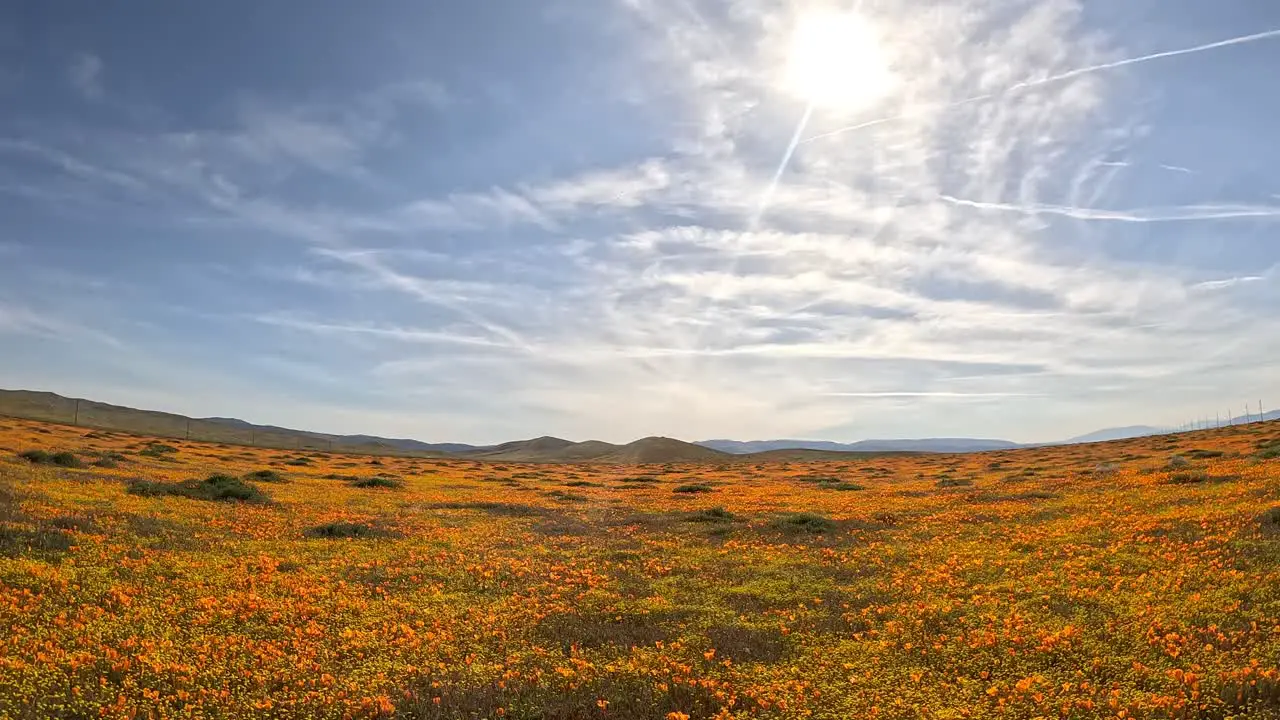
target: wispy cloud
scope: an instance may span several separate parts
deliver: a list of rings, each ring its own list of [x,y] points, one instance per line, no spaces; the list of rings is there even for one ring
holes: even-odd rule
[[[1074,79],[1096,73],[1163,59],[1198,53],[1221,48],[1273,39],[1280,36],[1280,28],[1257,33],[1248,34],[1209,43],[1086,66],[1014,83],[997,91],[975,95],[946,103],[918,106],[903,114],[886,116],[825,132],[806,138],[803,142],[808,142],[906,119],[916,115],[951,109],[991,100],[1003,94],[1008,94]]]
[[[326,322],[309,321],[281,314],[269,314],[253,317],[255,322],[281,328],[291,329],[328,337],[372,337],[409,343],[457,345],[491,348],[506,348],[510,347],[486,338],[431,330],[363,324],[345,324]]]
[[[72,343],[86,341],[118,348],[125,346],[119,339],[103,331],[53,315],[33,310],[21,305],[0,303],[0,334],[23,335]]]
[[[1057,215],[1073,219],[1141,223],[1177,222],[1234,219],[1263,219],[1280,217],[1280,206],[1252,205],[1191,205],[1168,208],[1152,208],[1125,210],[1110,210],[1046,204],[1018,204],[967,200],[944,195],[940,198],[949,203],[976,209],[1037,214]]]
[[[595,101],[646,109],[633,137],[610,125],[573,139],[560,157],[539,156],[539,140],[592,108],[579,102],[535,120],[472,115],[474,149],[518,148],[518,156],[458,167],[423,167],[438,127],[424,120],[471,107],[465,94],[429,80],[387,83],[342,99],[232,96],[220,121],[0,140],[0,159],[29,163],[97,191],[123,213],[182,219],[200,231],[189,239],[227,265],[224,314],[276,375],[352,378],[347,393],[380,402],[430,398],[449,409],[429,429],[445,433],[448,418],[491,441],[511,429],[620,440],[653,433],[682,436],[883,435],[927,421],[936,434],[956,434],[957,415],[933,411],[965,402],[999,403],[1008,410],[985,435],[1048,435],[1057,422],[1088,423],[1105,411],[1139,422],[1137,404],[1110,399],[1122,387],[1143,398],[1232,358],[1262,362],[1280,349],[1274,309],[1236,302],[1267,287],[1240,253],[1169,249],[1143,234],[1155,223],[1216,223],[1215,230],[1264,228],[1280,210],[1219,188],[1199,196],[1125,193],[1127,179],[1156,165],[1135,147],[1148,107],[1115,90],[1119,67],[1272,38],[1269,33],[1129,58],[1120,39],[1084,26],[1079,3],[953,0],[922,14],[909,2],[886,2],[862,9],[887,39],[887,61],[903,82],[864,115],[798,104],[777,75],[800,4],[738,0],[729,12],[686,0],[624,2],[624,67]],[[1199,176],[1176,179],[1187,193],[1201,189]],[[342,367],[313,373],[310,355]],[[856,411],[861,402],[878,409],[873,421]],[[796,134],[797,119],[806,114],[811,135]],[[1211,292],[1248,282],[1249,293]],[[279,341],[295,355],[261,348]],[[1274,251],[1250,247],[1270,265]]]
[[[87,100],[100,100],[104,94],[103,78],[104,70],[104,64],[101,58],[93,54],[85,53],[76,57],[70,64],[67,70],[67,78],[73,89]]]
[[[1215,290],[1228,288],[1242,284],[1257,282],[1265,279],[1261,276],[1238,276],[1224,279],[1198,282],[1191,286],[1194,290]]]

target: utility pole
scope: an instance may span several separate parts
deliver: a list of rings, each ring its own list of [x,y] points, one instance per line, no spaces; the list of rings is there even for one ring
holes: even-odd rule
[[[80,403],[81,402],[78,398],[75,402],[74,410],[73,425],[79,425],[79,421]]]

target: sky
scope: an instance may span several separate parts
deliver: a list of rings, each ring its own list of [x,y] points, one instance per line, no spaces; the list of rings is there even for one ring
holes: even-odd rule
[[[544,435],[623,442],[654,434],[686,439],[982,437],[1044,442],[1121,424],[1170,425],[1280,399],[1280,96],[1272,91],[1280,56],[1280,4],[1263,0],[1088,2],[1065,0],[633,0],[125,3],[0,0],[0,387],[33,389],[197,416],[225,416],[319,431],[486,443]]]

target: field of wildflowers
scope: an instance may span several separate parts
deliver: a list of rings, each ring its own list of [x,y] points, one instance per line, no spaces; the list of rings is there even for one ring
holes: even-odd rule
[[[164,440],[0,418],[0,718],[523,718],[696,720],[706,718],[1280,718],[1280,422],[1092,445],[959,455],[858,457],[837,461],[654,466],[526,465],[294,452]]]

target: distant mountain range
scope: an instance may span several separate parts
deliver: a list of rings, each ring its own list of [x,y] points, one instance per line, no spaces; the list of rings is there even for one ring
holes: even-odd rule
[[[1071,438],[1058,444],[1072,444],[1109,441],[1138,437],[1143,437],[1171,432],[1167,429],[1150,426],[1139,425],[1125,427],[1111,428],[1095,431],[1087,434]]]
[[[747,441],[716,439],[691,443],[664,437],[650,437],[621,445],[598,441],[575,442],[551,436],[485,446],[456,443],[437,443],[363,435],[337,435],[255,424],[235,418],[192,418],[175,414],[135,409],[37,391],[0,390],[0,415],[4,415],[167,437],[278,448],[444,456],[492,461],[529,462],[593,462],[614,464],[800,460],[855,454],[914,453],[959,453],[1003,450],[1035,446],[1109,441],[1165,433],[1173,430],[1142,425],[1106,429],[1054,443],[1023,445],[999,439],[943,438],[866,440],[850,443],[790,439]],[[1264,414],[1263,419],[1280,419],[1280,410]],[[1244,418],[1232,418],[1231,423],[1245,422]]]
[[[866,440],[851,443],[786,439],[782,440],[740,441],[724,439],[700,441],[695,444],[732,454],[744,454],[789,449],[803,449],[836,452],[928,452],[947,453],[974,452],[1018,448],[1019,444],[1002,440],[959,438],[930,438],[926,439]]]

